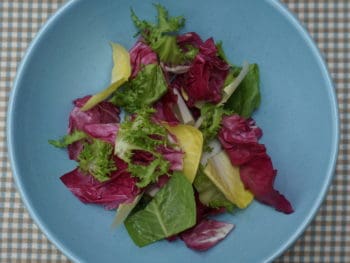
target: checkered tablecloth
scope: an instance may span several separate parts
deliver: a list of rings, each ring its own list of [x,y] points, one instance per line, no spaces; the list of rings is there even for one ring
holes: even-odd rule
[[[286,5],[296,14],[312,35],[326,59],[335,84],[339,103],[342,136],[338,161],[335,178],[321,209],[317,216],[300,239],[275,262],[350,262],[350,173],[348,169],[350,164],[349,156],[350,146],[350,100],[350,0],[282,0]],[[7,155],[6,136],[5,129],[7,102],[17,67],[27,47],[41,26],[52,13],[66,1],[63,0],[0,0],[0,129],[0,262],[69,262],[67,258],[51,244],[32,221],[23,205],[14,184]]]

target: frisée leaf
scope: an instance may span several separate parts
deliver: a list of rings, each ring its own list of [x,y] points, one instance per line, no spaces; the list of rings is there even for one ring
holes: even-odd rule
[[[71,144],[87,137],[86,133],[76,130],[69,134],[68,134],[64,136],[58,140],[49,140],[48,142],[52,145],[58,148],[64,148]]]
[[[162,146],[170,145],[167,131],[164,127],[153,122],[151,117],[155,110],[149,108],[145,108],[136,112],[135,116],[131,116],[121,124],[115,144],[115,154],[124,161],[128,163],[128,171],[135,177],[139,179],[137,186],[144,187],[152,182],[156,182],[158,177],[161,175],[166,174],[169,169],[170,164],[158,150]],[[153,158],[152,162],[146,165],[132,163],[132,157],[135,150],[141,150],[152,154]]]
[[[165,80],[161,69],[158,65],[154,64],[149,64],[140,70],[136,77],[129,82],[125,84],[122,90],[118,90],[112,97],[111,102],[116,105],[124,107],[127,111],[132,113],[146,106],[150,106],[166,93],[167,89],[167,85]]]
[[[225,110],[223,106],[218,106],[214,104],[209,103],[205,103],[201,108],[202,124],[201,122],[200,128],[199,128],[203,135],[204,143],[204,151],[211,151],[209,144],[217,135],[221,126],[221,122],[223,115],[227,115],[230,114],[230,110]]]
[[[157,53],[161,61],[166,63],[175,64],[179,64],[183,62],[186,58],[185,54],[181,50],[177,43],[177,41],[175,33],[179,31],[184,25],[185,21],[184,17],[180,16],[176,17],[169,17],[168,12],[162,5],[157,4],[155,5],[158,14],[158,18],[157,25],[138,18],[133,10],[131,10],[131,17],[135,25],[139,32],[145,40],[148,45]]]
[[[97,180],[101,183],[110,179],[110,174],[117,169],[114,161],[112,157],[113,149],[112,145],[101,140],[93,139],[92,143],[85,142],[82,150],[78,157],[79,164],[79,168],[84,172],[90,174]]]

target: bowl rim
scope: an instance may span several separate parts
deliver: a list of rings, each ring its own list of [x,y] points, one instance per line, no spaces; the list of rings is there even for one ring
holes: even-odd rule
[[[294,233],[279,247],[267,258],[265,262],[270,262],[279,256],[295,243],[295,242],[304,232],[309,224],[312,222],[325,198],[332,181],[334,175],[339,149],[339,139],[340,139],[338,103],[334,84],[330,75],[328,67],[317,45],[303,25],[293,13],[289,10],[285,4],[277,0],[265,0],[266,4],[270,5],[278,12],[287,19],[290,24],[299,32],[315,57],[325,79],[326,84],[328,87],[328,95],[331,101],[332,106],[332,115],[334,122],[333,130],[334,134],[333,143],[325,182],[316,199],[312,208],[303,221],[296,229]],[[24,189],[18,170],[15,155],[13,150],[14,138],[12,133],[14,120],[12,116],[15,106],[15,102],[18,91],[18,86],[23,76],[23,69],[27,63],[31,56],[32,51],[37,45],[40,40],[51,27],[54,21],[60,18],[70,9],[74,6],[79,4],[82,0],[70,0],[57,9],[49,18],[40,29],[28,47],[17,69],[16,76],[9,97],[7,113],[6,129],[8,152],[8,156],[16,187],[20,194],[22,200],[31,217],[48,239],[65,255],[71,260],[75,262],[82,262],[82,259],[67,247],[50,231],[48,227],[36,213],[34,208],[31,203],[30,198]]]

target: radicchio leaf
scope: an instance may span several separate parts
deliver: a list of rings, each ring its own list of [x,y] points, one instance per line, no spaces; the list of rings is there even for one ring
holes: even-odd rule
[[[186,49],[186,47],[190,45],[195,47],[198,48],[202,45],[203,45],[203,41],[202,40],[198,34],[194,32],[189,32],[178,36],[177,38],[177,42],[182,49]]]
[[[106,123],[104,124],[89,124],[85,125],[83,131],[92,137],[96,139],[98,139],[102,140],[111,144],[114,144],[118,130],[119,126],[117,123]]]
[[[222,127],[219,133],[219,139],[222,145],[229,157],[232,164],[235,165],[240,165],[240,176],[246,188],[252,192],[257,200],[273,207],[277,210],[288,214],[293,212],[293,208],[287,199],[274,188],[274,182],[277,171],[273,167],[271,159],[267,154],[265,146],[257,142],[262,135],[261,129],[256,126],[254,120],[250,119],[245,119],[237,115],[223,117],[222,123]]]
[[[132,177],[126,170],[126,164],[119,159],[117,157],[115,161],[117,168],[117,170],[111,174],[111,179],[102,183],[97,181],[90,175],[84,174],[77,168],[61,177],[61,180],[71,192],[83,202],[103,205],[107,209],[115,209],[119,204],[132,202],[136,196],[141,192],[136,186],[136,179]]]
[[[188,72],[186,74],[182,74],[179,80],[183,82],[180,86],[185,90],[188,95],[188,99],[187,103],[191,108],[198,101],[203,101],[217,103],[221,101],[221,90],[223,87],[224,83],[229,71],[230,66],[217,55],[217,48],[212,38],[210,38],[203,43],[197,34],[193,33],[188,33],[177,38],[179,43],[184,49],[188,45],[198,46],[199,52],[195,57]]]
[[[111,103],[104,101],[100,103],[91,109],[86,111],[81,111],[80,109],[91,96],[85,96],[87,97],[76,99],[74,102],[75,107],[70,114],[69,121],[68,133],[76,129],[79,130],[83,130],[86,124],[92,124],[113,123],[119,123],[119,109]]]
[[[116,125],[119,121],[119,109],[111,103],[105,101],[101,102],[95,106],[91,109],[86,111],[81,111],[81,109],[91,96],[85,96],[85,97],[77,99],[73,102],[75,106],[71,112],[69,117],[69,121],[68,132],[70,134],[75,130],[79,130],[83,131],[87,133],[93,137],[114,143],[113,137],[115,138],[114,128],[109,125],[105,126],[91,126],[89,125],[102,124],[107,124]],[[78,141],[68,146],[68,154],[70,159],[76,160],[83,147],[82,141]]]
[[[153,116],[153,117],[157,122],[161,122],[164,121],[171,125],[176,125],[180,123],[174,112],[174,107],[177,103],[177,95],[170,89],[168,89],[168,92],[159,100],[155,103],[154,107],[156,111]]]
[[[186,246],[192,249],[200,251],[204,251],[209,249],[225,238],[233,229],[234,225],[229,223],[221,222],[214,220],[207,219],[203,219],[202,221],[193,228],[181,234],[181,239],[185,242]]]
[[[150,64],[156,64],[158,63],[157,54],[154,52],[152,50],[148,45],[141,41],[138,41],[131,49],[129,53],[130,53],[130,60],[132,67],[132,72],[131,77],[134,78],[140,70],[142,66]]]
[[[185,153],[180,149],[176,149],[168,147],[163,146],[159,146],[157,150],[161,155],[162,153],[163,158],[169,162],[171,164],[170,165],[169,169],[173,171],[181,171],[183,168],[183,161],[184,155]]]

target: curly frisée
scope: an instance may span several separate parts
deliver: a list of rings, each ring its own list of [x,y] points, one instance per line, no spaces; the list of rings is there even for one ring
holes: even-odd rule
[[[195,32],[182,33],[186,18],[181,16],[171,17],[165,7],[156,4],[157,18],[155,22],[143,20],[131,9],[131,18],[136,28],[136,42],[129,50],[116,43],[111,43],[113,65],[110,85],[98,93],[73,100],[74,107],[70,113],[67,134],[58,140],[48,140],[51,145],[60,148],[67,148],[69,158],[77,162],[76,168],[60,177],[64,185],[83,203],[100,205],[109,210],[117,209],[113,227],[124,225],[134,243],[140,248],[162,239],[172,240],[180,239],[191,249],[201,251],[208,250],[226,237],[236,227],[230,222],[220,222],[212,217],[224,213],[231,213],[234,222],[234,211],[248,208],[254,199],[285,214],[293,213],[293,209],[288,199],[274,188],[274,181],[277,173],[264,145],[259,142],[263,132],[251,117],[260,104],[261,98],[259,87],[259,65],[244,62],[242,66],[231,64],[224,52],[223,44],[211,38],[204,40]],[[119,115],[122,110],[125,115],[122,121]]]

